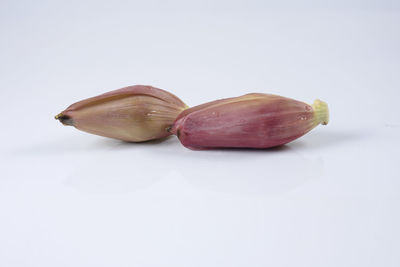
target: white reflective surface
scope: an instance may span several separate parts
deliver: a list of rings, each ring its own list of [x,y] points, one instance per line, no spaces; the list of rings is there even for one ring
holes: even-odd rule
[[[400,13],[397,2],[372,2],[364,6],[358,2],[330,4],[303,3],[271,4],[243,1],[189,3],[149,1],[145,2],[100,1],[86,2],[9,1],[0,4],[1,41],[0,46],[1,115],[0,236],[0,266],[202,266],[386,266],[400,266],[400,174],[399,163],[400,133],[399,82]],[[171,91],[191,106],[216,99],[254,92],[274,93],[311,103],[317,97],[329,103],[332,119],[328,126],[320,126],[291,144],[272,150],[232,150],[192,151],[183,147],[174,136],[158,142],[130,144],[91,135],[60,125],[52,117],[73,102],[114,89],[133,84],[149,84]]]

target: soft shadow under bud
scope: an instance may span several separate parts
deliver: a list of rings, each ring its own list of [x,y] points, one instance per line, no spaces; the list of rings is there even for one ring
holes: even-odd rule
[[[171,134],[167,130],[177,117],[187,106],[176,96],[164,90],[149,86],[136,85],[116,90],[94,97],[83,100],[71,105],[65,110],[54,117],[64,125],[70,125],[75,127],[80,130],[94,134],[126,141],[135,142],[139,142],[166,137]]]

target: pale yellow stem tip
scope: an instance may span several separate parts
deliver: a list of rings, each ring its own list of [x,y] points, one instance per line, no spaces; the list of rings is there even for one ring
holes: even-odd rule
[[[63,116],[63,115],[61,112],[59,115],[58,113],[55,117],[56,120],[61,119],[59,118]]]
[[[314,113],[315,119],[317,124],[327,125],[329,121],[329,111],[327,103],[318,99],[317,100],[316,99],[312,105],[311,105],[314,111]]]

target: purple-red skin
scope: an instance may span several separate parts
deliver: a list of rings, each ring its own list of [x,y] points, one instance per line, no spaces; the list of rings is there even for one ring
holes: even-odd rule
[[[315,114],[312,106],[299,101],[275,95],[263,94],[255,93],[237,97],[219,100],[211,102],[184,110],[177,118],[171,130],[179,139],[184,146],[191,149],[226,148],[257,148],[259,149],[279,146],[290,142],[302,136],[321,123]]]

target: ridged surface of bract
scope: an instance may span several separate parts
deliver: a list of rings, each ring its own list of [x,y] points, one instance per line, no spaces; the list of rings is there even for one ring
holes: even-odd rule
[[[178,117],[170,131],[177,135],[183,145],[192,149],[219,148],[229,147],[232,148],[267,148],[282,145],[292,141],[302,136],[321,123],[328,124],[328,109],[326,103],[317,99],[312,106],[296,100],[275,95],[254,93],[243,96],[219,100],[190,108],[182,112]]]
[[[71,105],[65,110],[55,117],[65,125],[71,125],[82,131],[102,136],[133,142],[138,142],[161,138],[165,137],[171,134],[167,130],[177,117],[187,106],[176,96],[164,90],[150,86],[136,85],[116,90],[94,97],[80,101]]]

